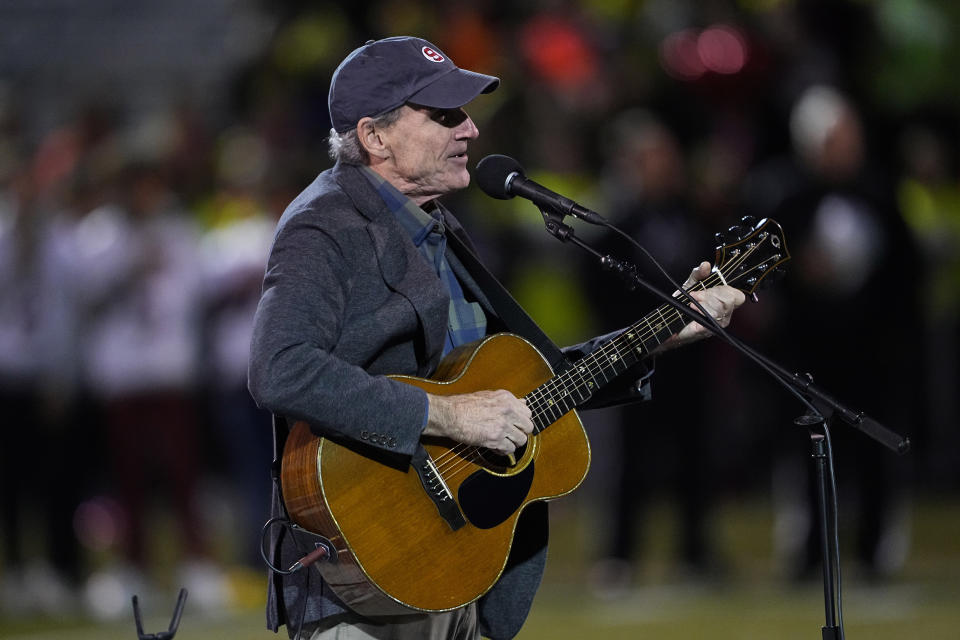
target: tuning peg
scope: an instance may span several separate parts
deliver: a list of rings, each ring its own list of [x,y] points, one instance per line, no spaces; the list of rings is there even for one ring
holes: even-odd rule
[[[743,229],[740,225],[735,225],[728,228],[727,234],[739,240],[743,238],[745,234]]]
[[[742,217],[740,222],[744,226],[748,228],[752,229],[756,226],[757,222],[757,218],[751,215],[747,215]]]
[[[715,242],[719,245],[724,245],[726,242],[726,234],[723,232],[717,232],[714,237],[715,237]]]
[[[748,300],[749,300],[753,303],[759,303],[759,299],[756,293],[754,292],[748,296]]]

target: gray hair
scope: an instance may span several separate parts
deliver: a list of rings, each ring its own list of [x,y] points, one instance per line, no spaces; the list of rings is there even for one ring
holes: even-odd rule
[[[331,128],[328,139],[328,152],[331,159],[344,164],[359,165],[369,165],[369,155],[360,142],[356,128],[351,129],[339,134],[335,129]],[[403,105],[373,118],[373,122],[376,127],[386,128],[395,123],[400,117]]]

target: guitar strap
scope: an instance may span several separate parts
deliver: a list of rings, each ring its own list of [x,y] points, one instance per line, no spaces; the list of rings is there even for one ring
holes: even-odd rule
[[[546,359],[555,373],[563,371],[570,364],[563,353],[523,309],[491,272],[485,267],[477,256],[455,230],[447,234],[448,246],[453,249],[453,255],[447,256],[452,268],[457,271],[455,263],[458,260],[480,290],[487,298],[490,306],[509,331],[517,334],[530,341]]]

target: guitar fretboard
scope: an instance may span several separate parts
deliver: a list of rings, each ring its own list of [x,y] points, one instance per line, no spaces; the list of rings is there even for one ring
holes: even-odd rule
[[[572,409],[586,402],[598,390],[613,380],[655,349],[686,324],[686,317],[669,305],[665,304],[647,315],[624,331],[602,345],[590,354],[573,363],[571,367],[550,379],[525,397],[533,414],[534,432],[538,434]],[[706,288],[705,282],[700,282],[699,287]]]

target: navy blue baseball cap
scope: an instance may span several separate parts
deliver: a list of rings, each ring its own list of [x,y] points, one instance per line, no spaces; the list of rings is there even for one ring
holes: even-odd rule
[[[379,116],[408,102],[434,108],[460,108],[482,93],[489,93],[496,89],[500,82],[498,78],[458,68],[436,45],[420,38],[408,36],[399,36],[369,42],[350,53],[341,63],[333,74],[328,95],[328,105],[333,128],[339,133],[353,129],[361,118]]]

